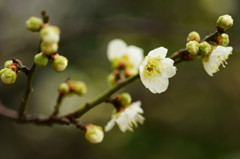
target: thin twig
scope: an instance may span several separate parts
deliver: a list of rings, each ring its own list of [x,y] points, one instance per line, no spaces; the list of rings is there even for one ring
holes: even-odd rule
[[[26,109],[30,94],[33,90],[32,86],[33,76],[36,69],[36,65],[34,64],[33,64],[27,75],[27,85],[24,96],[20,104],[18,111],[19,118],[22,118],[20,117],[24,116]]]

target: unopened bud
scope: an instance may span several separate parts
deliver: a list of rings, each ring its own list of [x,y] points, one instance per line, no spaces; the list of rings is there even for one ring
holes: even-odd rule
[[[210,54],[212,50],[211,47],[211,46],[208,42],[204,41],[200,43],[199,46],[199,50],[201,55],[206,55]]]
[[[186,46],[186,50],[191,54],[194,55],[198,54],[199,50],[199,43],[196,41],[191,41],[187,42]]]
[[[122,106],[126,106],[130,104],[131,104],[132,100],[131,95],[128,93],[124,93],[120,95],[120,99],[121,103]]]
[[[26,22],[26,28],[31,31],[35,32],[40,30],[41,28],[41,26],[43,23],[42,19],[41,19],[37,17],[30,17]]]
[[[227,14],[226,15],[220,16],[217,20],[216,25],[218,29],[225,30],[230,29],[228,28],[232,27],[233,23],[233,20],[231,16]]]
[[[227,46],[229,43],[229,36],[227,34],[223,33],[223,34],[220,35],[222,36],[217,37],[216,42],[217,44],[223,46]]]
[[[63,82],[65,83],[61,83],[58,88],[58,92],[61,94],[68,94],[70,90],[70,89],[67,83]]]
[[[69,81],[67,82],[70,88],[70,90],[71,92],[76,94],[80,96],[81,96],[85,95],[87,91],[87,87],[85,83],[80,81]]]
[[[46,57],[42,52],[37,54],[34,56],[34,63],[39,66],[46,66],[47,65],[49,60],[48,57]]]
[[[57,54],[55,55],[54,55],[52,63],[52,67],[55,71],[60,72],[65,70],[68,64],[68,59],[65,57]]]
[[[104,133],[102,127],[91,124],[90,124],[86,126],[86,131],[85,136],[86,140],[93,144],[101,143],[102,142],[104,137]]]
[[[4,63],[4,68],[5,68],[10,65],[14,63],[13,62],[12,60],[9,60]]]
[[[197,31],[193,31],[189,33],[187,38],[187,42],[191,41],[195,41],[200,42],[201,38],[200,40],[200,36],[199,33],[195,32]]]
[[[108,75],[107,80],[111,87],[112,86],[116,84],[116,82],[115,75],[112,73]]]
[[[15,73],[12,69],[6,68],[5,68],[1,70],[0,73],[2,82],[6,84],[11,84],[15,83],[17,76],[16,71]]]
[[[56,53],[58,49],[58,43],[53,43],[51,44],[43,42],[41,44],[41,50],[44,55],[50,55]]]
[[[41,28],[40,34],[39,32],[41,40],[45,43],[51,44],[54,43],[58,43],[60,39],[60,29],[58,27],[54,26],[45,26],[42,30]]]

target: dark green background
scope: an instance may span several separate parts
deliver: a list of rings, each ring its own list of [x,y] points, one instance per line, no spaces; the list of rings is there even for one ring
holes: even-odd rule
[[[141,100],[145,111],[146,123],[137,128],[134,133],[121,133],[117,127],[110,132],[106,133],[103,143],[96,145],[89,144],[84,138],[84,133],[73,127],[63,127],[59,126],[47,127],[40,127],[33,125],[20,125],[6,120],[0,117],[0,159],[53,159],[106,158],[123,159],[144,158],[153,159],[240,159],[240,60],[239,49],[240,21],[239,0],[233,0],[114,0],[0,0],[0,64],[13,57],[21,59],[27,66],[31,65],[33,57],[37,52],[38,44],[38,35],[27,31],[24,27],[26,19],[31,16],[39,16],[41,10],[47,10],[51,16],[51,23],[60,27],[62,31],[60,46],[60,53],[69,59],[69,67],[62,73],[55,73],[50,66],[38,69],[34,83],[34,92],[31,97],[29,112],[46,114],[50,113],[57,97],[56,89],[59,83],[67,77],[85,81],[88,86],[88,94],[84,99],[73,96],[66,99],[61,113],[70,112],[108,88],[105,77],[112,71],[106,56],[106,45],[113,38],[123,38],[127,43],[143,48],[146,55],[152,49],[162,46],[167,47],[169,51],[168,55],[185,46],[185,40],[188,33],[194,30],[199,32],[203,36],[215,30],[215,23],[218,16],[228,13],[235,19],[233,28],[229,30],[230,44],[234,49],[234,54],[229,58],[227,67],[211,77],[205,72],[200,60],[178,66],[177,74],[171,79],[168,91],[159,95],[155,95],[150,92],[139,82],[130,85],[127,89],[133,96],[134,101]],[[4,85],[0,82],[0,100],[6,105],[12,108],[17,108],[24,91],[26,79],[24,75],[20,74],[15,85]],[[103,104],[83,116],[83,123],[93,123],[104,126],[110,118],[112,110],[111,105]]]

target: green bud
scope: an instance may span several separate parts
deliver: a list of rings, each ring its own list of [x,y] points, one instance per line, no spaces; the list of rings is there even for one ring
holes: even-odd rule
[[[232,27],[233,23],[233,20],[231,16],[227,14],[222,16],[221,16],[217,19],[216,26],[217,28],[222,30],[226,30]]]
[[[80,81],[69,81],[67,82],[70,88],[70,90],[71,92],[76,94],[80,96],[81,96],[85,95],[87,91],[87,87],[85,83]]]
[[[34,63],[39,66],[46,66],[47,65],[49,60],[47,56],[46,58],[45,54],[44,56],[42,52],[37,54],[34,56]]]
[[[111,87],[112,86],[116,84],[116,82],[115,77],[113,73],[112,73],[108,75],[107,80]]]
[[[16,71],[15,73],[12,69],[6,68],[5,68],[0,71],[1,73],[0,72],[2,82],[6,84],[11,84],[15,83],[17,76]]]
[[[191,54],[194,55],[198,54],[199,50],[199,43],[196,41],[191,41],[187,42],[186,46],[186,50]]]
[[[40,30],[42,25],[43,25],[43,23],[42,19],[41,19],[37,17],[30,17],[26,22],[26,28],[31,31],[36,32]]]
[[[58,92],[61,94],[68,94],[70,90],[69,85],[68,84],[64,82],[65,83],[61,83],[58,88]]]
[[[65,57],[57,54],[55,55],[54,55],[52,63],[52,67],[55,71],[60,72],[65,70],[68,64],[68,59]]]
[[[53,43],[51,44],[42,42],[41,45],[41,50],[44,55],[50,55],[56,53],[58,49],[58,43]]]
[[[4,68],[7,68],[7,66],[13,64],[13,61],[11,60],[9,60],[4,63]]]
[[[199,33],[195,32],[197,31],[193,31],[191,32],[190,32],[187,38],[187,42],[191,41],[195,41],[200,42],[201,39]]]
[[[211,46],[208,42],[204,41],[200,43],[199,46],[199,50],[201,55],[206,55],[210,54],[212,50],[211,47]]]
[[[102,142],[104,137],[104,133],[102,127],[91,124],[90,124],[86,126],[86,131],[85,136],[86,140],[93,144],[101,143]]]
[[[121,105],[126,106],[130,104],[131,104],[132,100],[131,95],[128,93],[124,93],[120,95],[120,99]]]
[[[43,30],[42,28],[41,30],[39,34],[40,34],[40,36],[41,40],[45,43],[51,44],[54,43],[58,43],[60,39],[60,29],[58,27],[54,26],[44,26]]]
[[[222,35],[220,36],[216,39],[216,43],[219,45],[223,46],[227,46],[229,43],[229,36],[227,34],[223,33],[224,34],[220,34]]]

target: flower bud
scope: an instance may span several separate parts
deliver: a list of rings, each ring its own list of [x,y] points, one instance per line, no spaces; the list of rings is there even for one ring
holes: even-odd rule
[[[41,28],[40,34],[39,32],[41,40],[45,43],[51,44],[54,43],[58,43],[60,39],[60,29],[58,27],[54,26],[45,26],[42,30]]]
[[[204,41],[200,43],[199,46],[199,50],[201,55],[206,55],[210,54],[212,50],[211,47],[211,46],[208,42]]]
[[[195,32],[197,31],[193,31],[189,33],[187,38],[187,42],[191,41],[195,41],[200,42],[201,38],[200,40],[200,36],[199,33]]]
[[[58,88],[58,92],[61,94],[68,94],[70,90],[69,85],[68,84],[64,82],[65,83],[61,83]]]
[[[46,66],[47,65],[49,60],[48,57],[46,57],[42,52],[37,54],[34,56],[34,63],[39,66]]]
[[[43,23],[42,19],[41,19],[37,17],[30,17],[26,22],[26,28],[31,31],[35,32],[40,30],[41,28],[41,26]]]
[[[221,16],[217,19],[216,26],[218,29],[225,30],[230,29],[228,28],[232,27],[233,23],[233,20],[231,16],[227,14],[222,16]]]
[[[187,42],[186,46],[186,50],[191,54],[194,55],[198,54],[199,50],[199,43],[196,41],[191,41]]]
[[[5,68],[0,71],[1,73],[0,72],[2,82],[6,84],[11,84],[15,83],[17,76],[16,71],[15,73],[12,69],[6,68]]]
[[[107,80],[111,87],[112,86],[116,84],[116,82],[115,75],[112,73],[108,75]]]
[[[227,46],[229,43],[229,36],[227,34],[223,33],[224,34],[220,34],[222,35],[216,38],[216,43],[219,45],[223,46]]]
[[[131,104],[132,100],[131,95],[128,93],[124,93],[120,95],[120,101],[122,106],[125,106]]]
[[[85,95],[87,91],[87,87],[85,83],[80,81],[69,81],[67,82],[70,88],[70,90],[71,92],[76,94],[80,96]]]
[[[11,60],[9,60],[4,63],[4,68],[8,68],[6,67],[10,65],[13,64],[13,61]]]
[[[60,72],[65,70],[68,64],[68,59],[65,57],[57,54],[55,55],[54,55],[52,63],[52,67],[55,71]]]
[[[91,124],[90,124],[86,126],[86,131],[85,136],[86,140],[93,144],[101,143],[104,137],[104,133],[102,127]]]
[[[41,45],[41,50],[44,55],[50,55],[56,53],[58,49],[58,43],[53,43],[51,44],[42,42]]]

